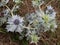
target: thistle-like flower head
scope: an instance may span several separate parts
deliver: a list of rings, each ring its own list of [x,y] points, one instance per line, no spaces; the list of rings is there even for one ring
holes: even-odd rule
[[[49,14],[51,16],[49,17],[55,18],[56,17],[56,13],[51,5],[47,6],[46,14]]]
[[[22,32],[23,20],[24,22],[23,17],[17,16],[19,15],[15,15],[10,18],[8,18],[8,22],[7,22],[9,25],[8,24],[6,28],[9,33],[9,31],[14,32],[15,31],[20,33],[21,32]]]

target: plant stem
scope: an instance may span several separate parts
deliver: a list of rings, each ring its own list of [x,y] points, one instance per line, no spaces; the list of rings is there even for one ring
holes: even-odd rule
[[[12,9],[11,12],[13,12],[15,8],[15,6],[18,4],[15,4]]]
[[[38,45],[37,42],[36,45]]]
[[[37,29],[37,28],[25,27],[24,25],[23,28],[32,29]]]
[[[7,7],[13,17],[13,13],[10,8],[6,5],[5,6]]]

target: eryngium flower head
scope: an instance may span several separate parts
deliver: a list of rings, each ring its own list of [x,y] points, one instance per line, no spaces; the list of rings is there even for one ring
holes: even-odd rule
[[[10,14],[8,9],[5,9],[7,10],[2,10],[4,11],[0,12],[0,26],[4,24],[7,20],[8,17],[10,17]]]
[[[44,32],[51,30],[53,33],[57,27],[55,18],[53,19],[54,18],[49,15],[45,15],[43,16],[44,24],[43,22]]]
[[[48,6],[47,7],[46,14],[48,14],[52,17],[55,18],[56,17],[56,13],[51,5],[50,5]]]
[[[0,3],[0,7],[5,5],[10,1],[8,0],[1,0]]]
[[[40,0],[32,0],[33,7],[34,6],[38,6],[44,3],[44,1]]]
[[[37,36],[39,35],[33,34],[31,36],[31,43],[33,43],[37,44],[38,40],[39,42],[40,37]]]
[[[6,28],[8,32],[11,31],[9,32],[14,32],[15,31],[19,33],[21,33],[23,30],[22,31],[23,27],[22,29],[23,23],[24,20],[22,19],[24,18],[17,15],[15,15],[10,18],[8,18],[8,22],[7,22],[9,25],[8,24]]]

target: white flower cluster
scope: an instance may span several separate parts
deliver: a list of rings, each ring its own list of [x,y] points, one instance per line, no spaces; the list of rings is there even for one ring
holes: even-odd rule
[[[29,22],[28,26],[27,27],[30,27],[28,28],[29,31],[28,31],[28,33],[27,33],[28,36],[27,37],[29,37],[30,36],[31,37],[32,36],[32,38],[34,38],[33,40],[35,39],[34,36],[32,36],[33,34],[30,33],[34,33],[35,36],[36,34],[39,35],[40,34],[40,32],[45,32],[51,30],[53,33],[57,27],[55,16],[56,17],[56,14],[53,8],[51,7],[50,8],[52,8],[51,11],[53,11],[52,13],[49,12],[48,13],[46,12],[46,14],[43,13],[43,12],[38,10],[35,13],[28,14],[25,16],[26,23]],[[35,41],[32,41],[32,42],[35,42]],[[48,9],[49,6],[47,8]],[[36,38],[38,40],[37,38],[38,36]],[[48,11],[48,10],[45,10]],[[33,32],[32,31],[33,31]],[[35,32],[35,33],[34,33]],[[36,42],[37,42],[37,41]]]
[[[40,16],[41,14],[40,12],[36,11],[36,13],[33,13],[28,15],[26,15],[26,19],[29,22],[29,25],[30,27],[35,28],[38,30],[39,29],[40,31],[42,30],[42,31],[47,31],[47,30],[50,30],[51,29],[54,30],[54,28],[56,28],[57,27],[56,22],[54,17],[55,15],[53,17],[50,15],[49,14],[44,14],[44,15]],[[53,27],[50,27],[53,26]],[[41,28],[40,27],[41,27]],[[43,28],[42,27],[43,27]],[[52,29],[53,28],[53,29]],[[41,30],[40,29],[41,29]]]

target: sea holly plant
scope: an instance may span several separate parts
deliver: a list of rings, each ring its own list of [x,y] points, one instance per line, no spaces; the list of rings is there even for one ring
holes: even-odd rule
[[[37,45],[38,45],[37,42],[41,39],[40,37],[41,37],[40,33],[49,31],[49,30],[51,31],[54,32],[57,27],[57,24],[56,24],[56,18],[55,18],[56,17],[56,13],[51,5],[47,6],[47,8],[45,12],[40,9],[36,9],[35,12],[32,13],[27,13],[24,17],[21,16],[16,13],[15,15],[14,11],[16,11],[18,9],[21,2],[24,2],[20,0],[13,0],[13,2],[15,2],[15,4],[12,9],[10,9],[11,8],[6,5],[9,2],[8,0],[1,0],[1,4],[4,4],[0,6],[1,7],[1,6],[6,6],[7,9],[6,9],[0,12],[0,27],[6,23],[7,24],[5,25],[6,27],[4,29],[6,29],[6,32],[10,33],[9,32],[11,32],[15,34],[15,33],[18,33],[16,37],[14,35],[14,38],[18,37],[18,39],[23,41],[23,44],[24,42],[26,43],[24,45],[29,45],[27,43],[29,42],[29,43],[35,43]],[[32,4],[34,8],[34,6],[39,7],[42,3],[41,3],[41,0],[32,0]],[[18,35],[20,35],[18,36]],[[3,1],[3,2],[2,1]],[[4,1],[5,1],[5,2]],[[4,2],[4,3],[3,3]]]

